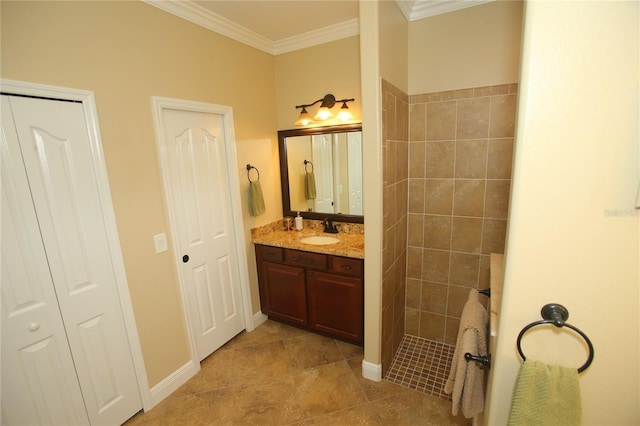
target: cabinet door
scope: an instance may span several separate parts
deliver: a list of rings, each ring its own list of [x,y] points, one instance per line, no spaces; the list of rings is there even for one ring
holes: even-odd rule
[[[262,309],[263,313],[274,318],[300,325],[307,325],[307,306],[306,301],[307,297],[305,285],[305,276],[304,269],[297,267],[262,261],[260,269],[260,290]]]
[[[363,287],[361,278],[343,276],[315,271],[309,271],[308,281],[309,289],[309,307],[310,327],[321,332],[326,333],[358,343],[363,343]]]

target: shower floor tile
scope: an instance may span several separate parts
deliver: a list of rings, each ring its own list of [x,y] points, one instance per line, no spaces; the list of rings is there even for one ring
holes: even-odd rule
[[[450,370],[455,346],[410,335],[405,335],[393,360],[391,366],[384,379],[390,382],[418,391],[443,398],[450,399],[450,395],[444,394],[444,386]]]

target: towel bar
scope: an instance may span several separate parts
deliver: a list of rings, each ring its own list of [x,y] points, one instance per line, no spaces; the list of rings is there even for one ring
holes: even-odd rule
[[[491,354],[485,355],[487,356],[474,355],[470,353],[464,353],[464,357],[467,362],[472,361],[478,362],[482,366],[479,368],[485,369],[489,369],[491,365]],[[490,297],[491,293],[491,289],[478,289],[477,292],[485,296]]]
[[[491,290],[490,288],[488,289],[479,289],[478,292],[479,293],[484,295],[488,297],[491,297]]]
[[[464,357],[467,362],[470,361],[474,361],[479,363],[483,366],[480,368],[484,368],[489,369],[491,365],[491,354],[489,354],[485,356],[476,356],[469,353],[464,353]]]
[[[565,322],[569,316],[569,312],[564,306],[554,303],[544,305],[541,311],[541,315],[543,319],[532,323],[522,329],[517,338],[517,349],[524,362],[526,358],[521,348],[521,340],[524,334],[530,329],[536,326],[546,324],[552,324],[557,327],[567,327],[575,331],[584,339],[588,346],[589,350],[589,355],[585,364],[578,368],[578,374],[584,371],[589,367],[593,360],[594,356],[594,349],[592,344],[588,337],[581,330],[574,326]]]

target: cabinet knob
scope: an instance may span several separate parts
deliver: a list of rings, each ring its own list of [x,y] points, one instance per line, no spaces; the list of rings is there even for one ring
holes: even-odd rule
[[[184,255],[182,258],[183,263],[187,263],[189,261],[189,257],[188,255]]]
[[[40,324],[38,322],[34,322],[29,325],[29,330],[33,332],[33,331],[37,331],[40,327]]]

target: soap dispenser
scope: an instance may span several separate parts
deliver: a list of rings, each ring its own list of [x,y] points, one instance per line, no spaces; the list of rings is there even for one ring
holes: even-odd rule
[[[295,218],[295,227],[296,231],[301,231],[303,228],[303,219],[300,215],[300,212],[298,212],[296,217]]]

